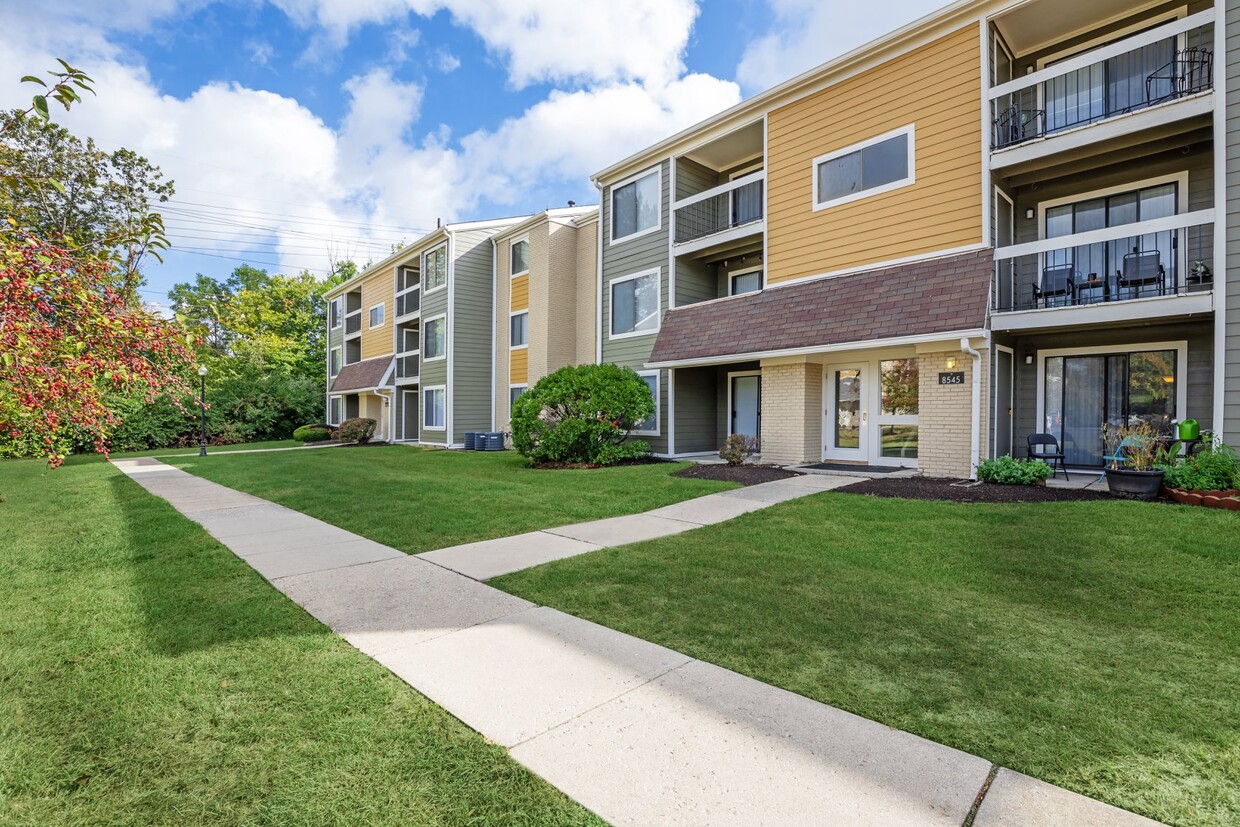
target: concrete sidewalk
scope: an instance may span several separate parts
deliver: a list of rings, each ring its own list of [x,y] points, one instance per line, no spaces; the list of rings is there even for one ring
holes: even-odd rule
[[[1135,827],[1153,822],[991,764],[977,757],[910,735],[581,619],[519,599],[421,557],[411,557],[303,515],[147,459],[115,461],[117,468],[200,524],[315,617],[486,737],[509,748],[513,757],[615,825],[964,825],[978,801],[974,827],[1085,825],[1095,827]],[[644,520],[614,523],[601,533],[586,525],[544,532],[572,554],[644,532],[680,533],[729,512],[743,513],[771,500],[802,495],[787,485],[815,491],[813,484],[791,482],[778,489],[735,491],[669,507]],[[459,560],[490,561],[494,549],[460,554]],[[538,546],[526,534],[519,546]]]

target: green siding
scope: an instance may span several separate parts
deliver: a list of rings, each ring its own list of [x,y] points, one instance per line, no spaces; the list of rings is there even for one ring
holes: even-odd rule
[[[492,323],[494,288],[492,230],[467,230],[453,233],[453,316],[449,331],[453,341],[450,349],[453,371],[452,385],[449,391],[453,444],[463,444],[465,431],[490,431],[491,425],[493,344]]]
[[[427,362],[423,359],[420,364],[419,373],[419,393],[425,387],[446,386],[448,359]],[[425,291],[421,297],[421,326],[424,331],[426,320],[446,313],[448,308],[448,295],[449,291],[446,287],[427,294]],[[422,420],[419,416],[419,440],[431,444],[446,444],[446,431],[430,431],[422,429]],[[448,318],[448,336],[452,334],[452,320]],[[424,342],[420,351],[425,352]]]
[[[1227,114],[1226,169],[1227,191],[1226,216],[1226,249],[1225,304],[1219,322],[1225,324],[1224,388],[1219,389],[1224,396],[1222,430],[1230,445],[1240,447],[1240,4],[1233,2],[1226,8],[1226,110]]]

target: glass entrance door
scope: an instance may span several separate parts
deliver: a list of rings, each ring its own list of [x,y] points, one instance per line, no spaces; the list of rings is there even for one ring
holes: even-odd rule
[[[828,367],[825,377],[828,389],[828,400],[824,417],[824,458],[849,461],[869,461],[868,409],[865,403],[868,379],[862,365]]]

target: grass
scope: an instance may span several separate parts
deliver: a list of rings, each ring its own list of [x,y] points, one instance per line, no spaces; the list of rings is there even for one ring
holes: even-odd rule
[[[290,439],[272,440],[218,446],[207,446],[208,454],[223,453],[241,450],[249,450],[300,447],[305,443]],[[109,455],[118,458],[156,456],[197,456],[199,449],[195,446],[183,448],[164,448],[133,452],[116,452]],[[102,461],[101,454],[79,454],[68,458],[66,462],[79,462]]]
[[[601,822],[317,623],[196,526],[103,463],[67,466],[50,473],[42,462],[0,462],[0,664],[0,825],[59,825],[597,825]]]
[[[169,463],[207,479],[271,500],[387,545],[411,553],[647,510],[728,488],[735,484],[672,476],[685,463],[661,463],[592,470],[539,470],[526,467],[522,458],[513,452],[491,453],[418,449],[406,445],[245,455],[219,460],[180,457]]]
[[[499,578],[492,583],[519,596],[581,616],[1151,817],[1177,825],[1240,825],[1240,515],[1207,509],[1108,501],[1035,505],[953,505],[827,493],[670,538],[575,557]]]

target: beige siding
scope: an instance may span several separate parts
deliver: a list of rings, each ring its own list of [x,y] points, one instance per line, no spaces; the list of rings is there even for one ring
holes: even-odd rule
[[[577,364],[587,364],[595,362],[597,337],[597,262],[598,221],[594,221],[579,227],[576,232],[576,347],[573,362]]]
[[[394,273],[390,268],[376,273],[364,279],[361,286],[362,298],[362,325],[361,350],[362,360],[393,353],[393,341],[392,318],[395,311],[394,302]],[[370,308],[380,303],[384,304],[384,323],[372,329],[369,326]]]
[[[982,242],[980,54],[977,28],[969,26],[865,73],[771,112],[768,116],[768,283],[777,283],[828,272],[859,268],[878,263]],[[813,208],[813,158],[911,124],[915,126],[914,185],[815,212]]]

